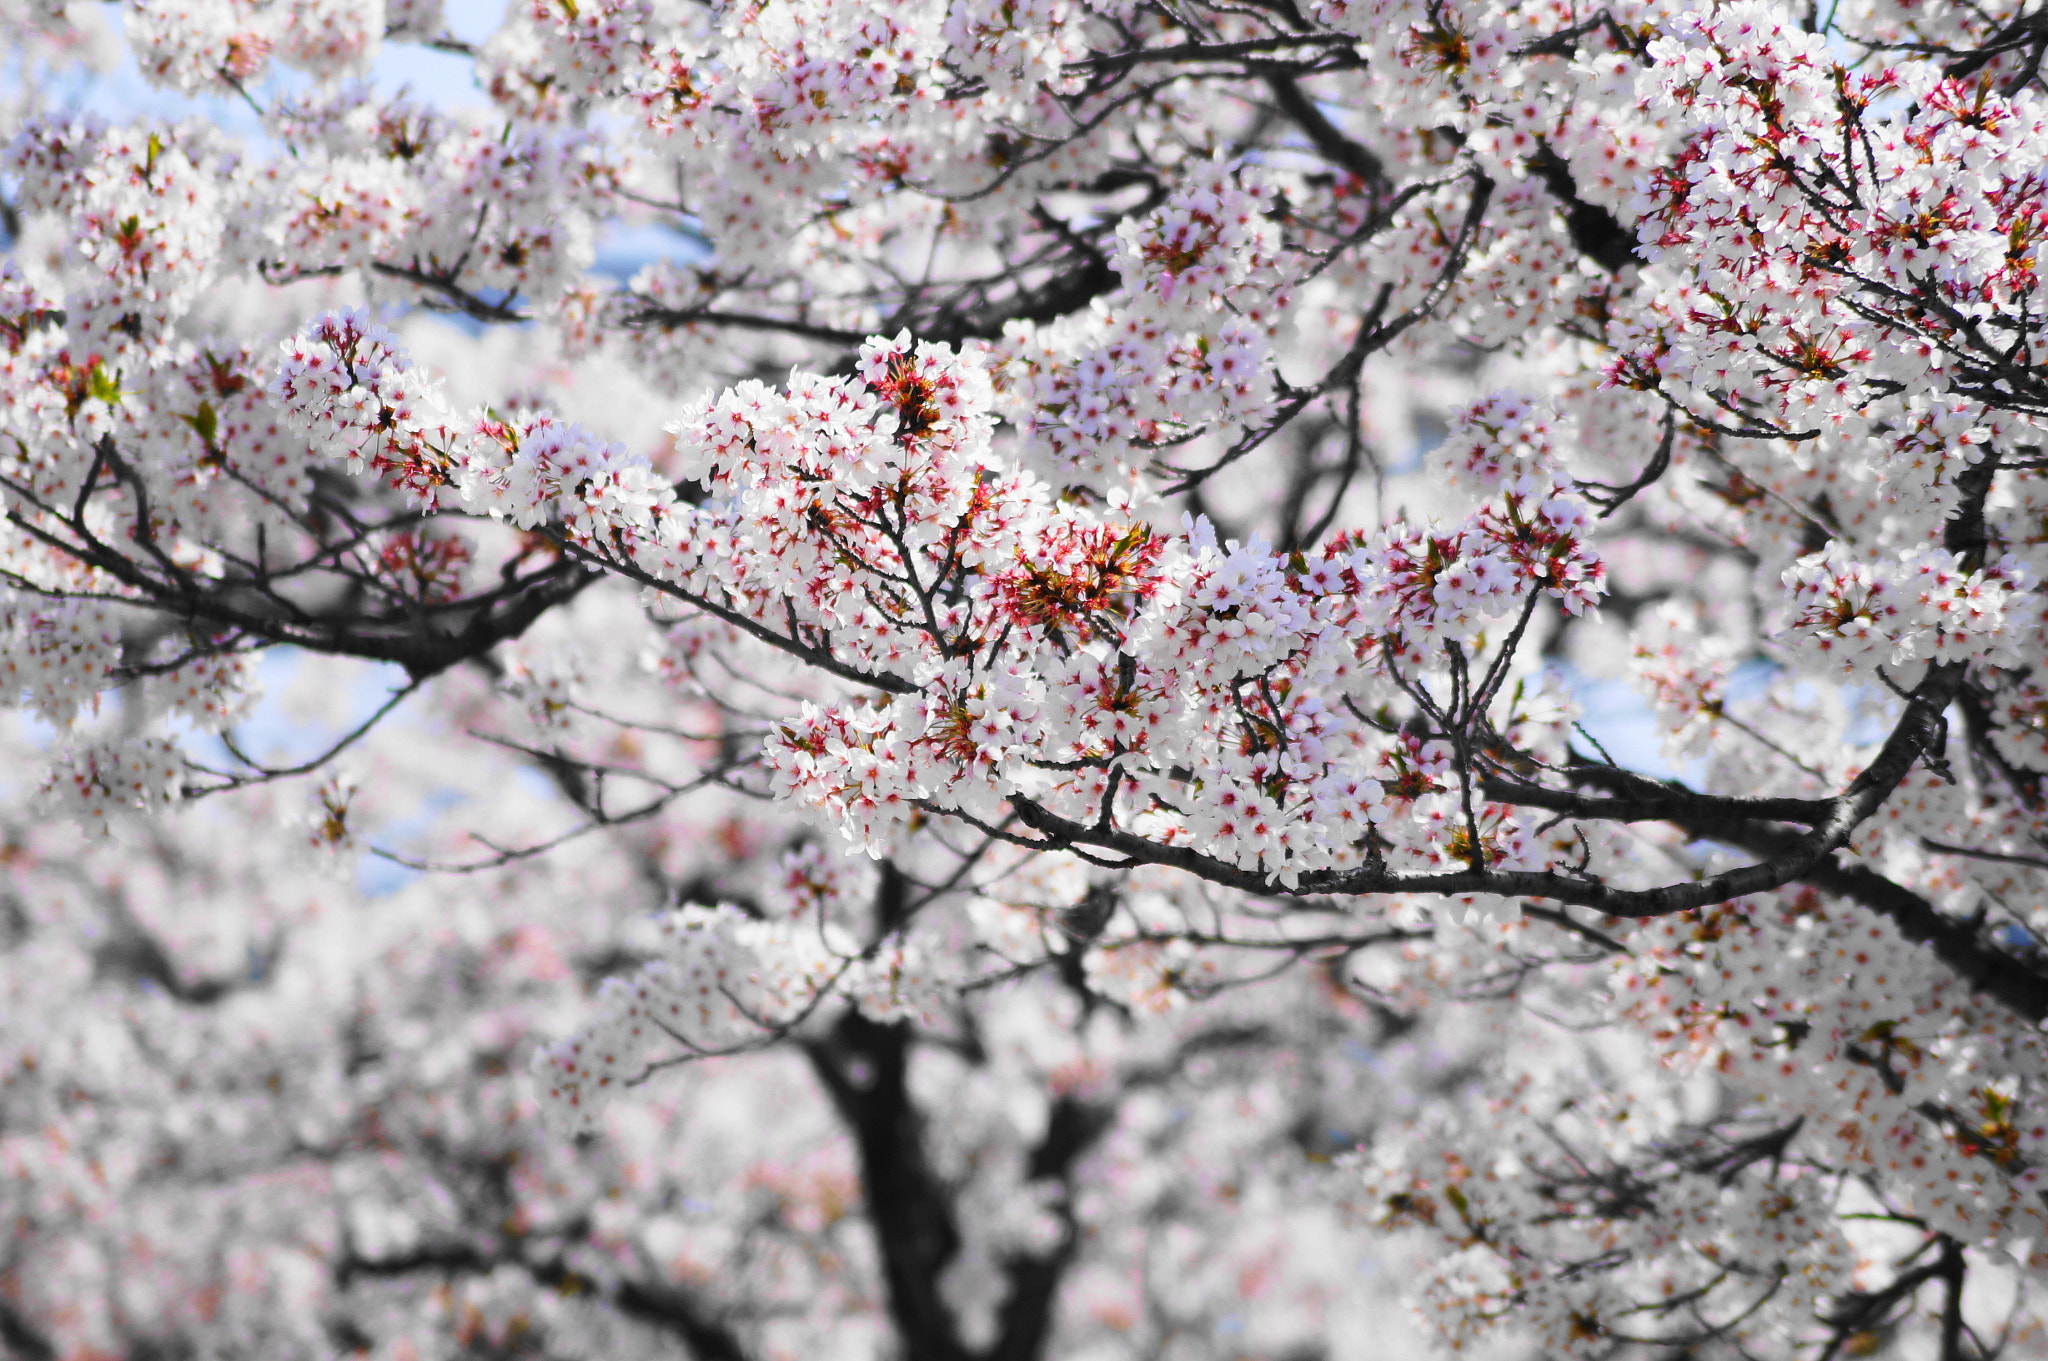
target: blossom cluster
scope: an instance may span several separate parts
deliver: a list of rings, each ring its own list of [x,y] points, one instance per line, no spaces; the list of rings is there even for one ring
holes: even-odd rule
[[[1205,521],[1166,536],[1109,508],[1085,514],[1006,462],[991,444],[991,383],[976,360],[937,346],[870,340],[851,379],[796,375],[785,393],[743,384],[674,423],[676,472],[706,489],[687,506],[640,465],[597,453],[570,475],[522,476],[523,467],[552,468],[554,449],[594,447],[582,432],[532,416],[502,467],[381,333],[358,317],[332,316],[287,346],[273,390],[288,418],[358,470],[378,470],[430,503],[453,487],[472,511],[559,530],[600,562],[617,562],[668,594],[738,617],[802,658],[850,668],[896,693],[809,704],[780,724],[763,751],[776,796],[815,811],[857,846],[882,853],[927,809],[999,822],[1007,800],[1026,797],[1067,819],[1118,826],[1293,883],[1304,873],[1388,861],[1441,867],[1467,775],[1451,773],[1449,745],[1393,740],[1360,717],[1358,698],[1379,706],[1405,683],[1427,684],[1434,655],[1545,597],[1575,614],[1599,598],[1604,570],[1587,543],[1588,515],[1572,493],[1522,473],[1458,525],[1335,538],[1311,555],[1282,555],[1260,539],[1221,542]],[[1480,843],[1493,864],[1541,863],[1546,855],[1508,809],[1491,807]],[[600,494],[629,465],[637,480],[625,497]]]
[[[924,1014],[943,997],[943,984],[931,973],[917,944],[899,939],[863,952],[844,929],[829,923],[751,918],[729,904],[714,908],[688,907],[669,913],[658,922],[657,956],[630,976],[609,978],[600,990],[590,1018],[575,1034],[533,1052],[531,1064],[547,1119],[566,1134],[596,1130],[610,1100],[660,1066],[719,1053],[742,1051],[849,1001],[880,1022]]]
[[[2031,598],[2033,573],[2011,554],[1984,568],[1969,571],[1954,554],[1931,548],[1903,555],[1895,562],[1873,564],[1832,543],[1826,550],[1800,559],[1784,573],[1793,629],[1822,657],[1845,671],[1874,665],[1983,660],[2006,667],[2020,664],[2020,645],[2037,626],[2039,610]]]
[[[1274,402],[1274,337],[1288,299],[1279,231],[1273,219],[1275,186],[1254,167],[1218,162],[1198,169],[1154,214],[1120,222],[1111,263],[1123,286],[1099,312],[1045,326],[1013,324],[1001,344],[1004,412],[1019,423],[1046,476],[1106,490],[1127,486],[1149,448],[1207,430],[1213,438],[1257,427]]]

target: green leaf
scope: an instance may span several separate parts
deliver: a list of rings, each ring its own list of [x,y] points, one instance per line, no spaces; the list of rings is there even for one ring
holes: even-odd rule
[[[96,359],[88,377],[88,396],[111,406],[120,404],[123,395],[117,375],[110,372]]]
[[[179,416],[199,437],[209,450],[215,447],[218,431],[218,421],[217,412],[210,402],[203,400],[195,414]]]

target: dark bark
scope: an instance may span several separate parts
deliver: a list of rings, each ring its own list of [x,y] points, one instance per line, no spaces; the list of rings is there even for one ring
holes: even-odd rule
[[[986,308],[943,308],[922,323],[913,318],[906,322],[922,338],[954,345],[973,339],[996,339],[1012,320],[1042,324],[1086,310],[1098,297],[1106,296],[1121,286],[1122,280],[1106,254],[1092,249],[1079,252],[1070,266],[1035,288],[1021,290],[1005,304]]]
[[[1613,275],[1635,261],[1636,238],[1634,232],[1619,221],[1610,210],[1582,199],[1568,164],[1547,143],[1526,159],[1530,169],[1559,203],[1572,242],[1580,252]]]
[[[881,1254],[889,1311],[908,1361],[966,1361],[970,1354],[960,1336],[956,1320],[940,1294],[939,1282],[962,1243],[950,1192],[931,1164],[924,1140],[924,1120],[907,1090],[912,1034],[907,1022],[880,1023],[850,1009],[824,1038],[803,1046],[813,1069],[854,1138],[869,1217]],[[875,904],[878,929],[886,933],[906,923],[912,910],[909,883],[892,862],[883,862]]]
[[[578,1273],[560,1256],[527,1257],[515,1241],[475,1245],[441,1244],[386,1258],[345,1257],[335,1268],[336,1280],[345,1286],[358,1277],[387,1278],[426,1272],[448,1275],[482,1275],[508,1263],[522,1267],[544,1286],[582,1291],[596,1289],[623,1316],[681,1338],[696,1361],[750,1361],[735,1331],[680,1288],[657,1282],[626,1280],[606,1289]]]
[[[20,1361],[54,1361],[57,1355],[55,1346],[20,1313],[4,1301],[0,1301],[0,1353]]]
[[[1005,1265],[1009,1292],[999,1315],[997,1340],[985,1354],[989,1361],[1039,1361],[1044,1357],[1056,1314],[1057,1292],[1080,1247],[1080,1230],[1069,1205],[1063,1201],[1058,1210],[1063,1226],[1063,1239],[1049,1253],[1015,1258]],[[1111,1124],[1111,1112],[1064,1095],[1053,1104],[1045,1135],[1033,1151],[1026,1170],[1031,1181],[1052,1180],[1069,1185],[1076,1163]]]
[[[1325,159],[1370,185],[1383,186],[1388,182],[1384,166],[1376,153],[1338,129],[1301,89],[1296,81],[1286,76],[1270,76],[1266,82],[1280,111],[1294,124]]]
[[[923,1139],[923,1118],[909,1097],[907,1078],[912,1033],[904,1022],[880,1023],[850,1010],[824,1038],[805,1045],[811,1065],[852,1133],[861,1167],[867,1210],[880,1250],[890,1316],[908,1361],[966,1361],[970,1354],[938,1286],[961,1241],[950,1194],[930,1163]]]
[[[1982,939],[1975,924],[1947,916],[1926,899],[1865,865],[1830,854],[1804,869],[1792,880],[1850,900],[1888,919],[1906,940],[1931,947],[1937,957],[1975,990],[2030,1020],[2048,1019],[2048,978],[2020,959]],[[1609,789],[1655,784],[1658,793],[1638,800],[1607,793],[1589,797],[1531,788],[1518,782],[1490,781],[1484,787],[1487,797],[1607,821],[1664,821],[1692,836],[1777,860],[1798,846],[1802,834],[1785,823],[1809,821],[1801,811],[1811,801],[1730,799],[1691,793],[1629,773],[1589,767],[1576,775],[1590,784]]]

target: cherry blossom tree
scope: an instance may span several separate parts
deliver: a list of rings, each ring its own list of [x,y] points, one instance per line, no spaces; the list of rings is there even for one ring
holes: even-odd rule
[[[431,4],[139,0],[119,13],[0,0],[12,61],[0,117],[0,664],[11,678],[0,1075],[0,1340],[23,1355],[1310,1356],[1382,1353],[1396,1286],[1438,1343],[1546,1355],[2028,1356],[2048,1345],[2034,1293],[2048,1261],[2048,635],[2048,371],[2032,310],[2048,220],[2048,18],[2020,3],[1496,0],[535,0],[471,43]],[[412,44],[472,72],[472,100],[383,92],[381,54]],[[1665,746],[1602,744],[1593,681],[1628,674]],[[75,92],[122,59],[190,116],[119,116]]]

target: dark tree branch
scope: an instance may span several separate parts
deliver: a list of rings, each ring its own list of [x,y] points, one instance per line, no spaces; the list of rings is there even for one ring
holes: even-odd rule
[[[58,1354],[55,1345],[10,1304],[0,1300],[0,1351],[21,1361],[55,1361]]]
[[[681,1288],[654,1281],[624,1280],[608,1287],[575,1271],[561,1255],[527,1256],[518,1240],[474,1244],[449,1243],[426,1246],[404,1254],[377,1258],[349,1255],[335,1265],[336,1282],[345,1287],[358,1278],[392,1278],[426,1272],[448,1275],[485,1275],[502,1265],[513,1264],[527,1270],[541,1285],[578,1292],[595,1290],[624,1316],[679,1337],[698,1361],[750,1361],[749,1353],[730,1326],[713,1315]]]
[[[861,1165],[868,1214],[880,1250],[890,1312],[909,1361],[968,1361],[971,1355],[940,1292],[940,1279],[962,1243],[950,1196],[931,1164],[924,1144],[923,1121],[907,1090],[911,1032],[906,1022],[880,1023],[850,1009],[825,1038],[804,1042],[804,1052],[842,1119],[851,1129]],[[878,924],[887,932],[905,919],[909,884],[893,864],[884,861],[877,901]]]
[[[1582,199],[1567,162],[1545,142],[1527,160],[1527,165],[1560,204],[1571,240],[1580,252],[1613,275],[1635,261],[1636,238],[1634,232],[1619,221],[1610,210]]]
[[[1063,1224],[1062,1240],[1048,1253],[1011,1258],[1004,1266],[1009,1290],[999,1316],[997,1340],[984,1354],[986,1361],[1039,1361],[1046,1355],[1059,1287],[1080,1248],[1081,1234],[1070,1205],[1064,1202],[1057,1209]],[[1045,1134],[1027,1163],[1027,1180],[1069,1183],[1078,1160],[1114,1122],[1111,1110],[1085,1104],[1068,1095],[1053,1102]]]
[[[1378,155],[1337,128],[1292,77],[1273,74],[1266,82],[1278,108],[1302,133],[1323,158],[1369,184],[1379,186],[1388,183],[1385,168]]]

